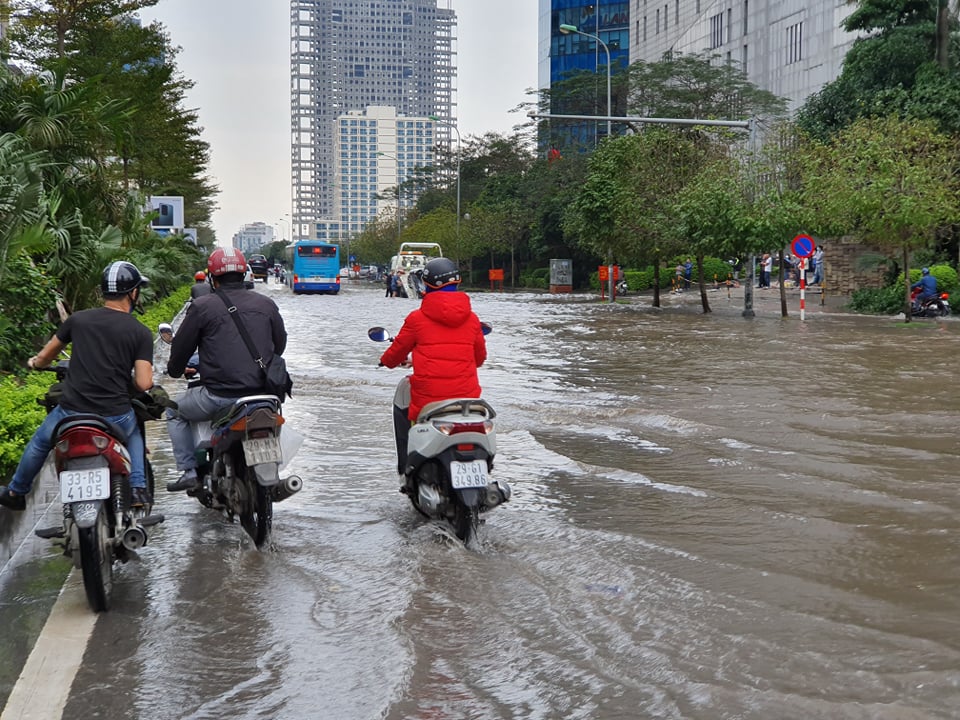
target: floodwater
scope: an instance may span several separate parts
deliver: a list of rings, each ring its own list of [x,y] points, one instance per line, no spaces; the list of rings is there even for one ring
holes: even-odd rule
[[[141,563],[120,569],[114,610],[100,618],[64,717],[233,719],[594,718],[920,719],[957,717],[960,706],[960,500],[955,477],[960,396],[952,373],[960,350],[960,321],[911,323],[833,314],[808,319],[653,311],[641,300],[613,305],[552,296],[477,294],[474,308],[494,328],[480,382],[499,415],[496,475],[513,485],[514,499],[489,514],[476,547],[466,548],[420,518],[396,488],[389,402],[401,372],[375,367],[383,347],[366,340],[369,325],[396,330],[414,302],[388,298],[375,286],[347,287],[340,296],[293,296],[280,285],[257,286],[277,300],[288,326],[296,396],[284,406],[288,423],[306,437],[289,470],[305,478],[305,490],[276,507],[273,548],[258,553],[239,530],[185,496],[158,492],[166,523],[154,531]],[[154,460],[161,484],[176,475],[161,425],[153,433]]]

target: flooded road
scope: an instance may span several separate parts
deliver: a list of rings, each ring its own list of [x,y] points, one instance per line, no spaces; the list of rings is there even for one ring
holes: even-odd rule
[[[487,399],[499,411],[496,474],[514,487],[512,502],[489,513],[477,548],[466,549],[420,519],[397,489],[389,404],[401,372],[375,367],[383,347],[365,339],[369,325],[398,329],[412,302],[383,298],[382,287],[348,286],[339,297],[293,296],[282,286],[257,286],[277,300],[291,336],[286,358],[296,384],[284,415],[306,440],[289,469],[305,479],[303,492],[276,506],[272,550],[258,553],[240,530],[185,496],[159,492],[158,507],[169,519],[154,531],[141,563],[120,569],[112,611],[99,618],[63,717],[189,718],[194,719],[619,718],[953,718],[960,707],[960,503],[956,478],[960,393],[951,371],[960,352],[960,321],[911,323],[841,315],[789,318],[653,311],[642,301],[613,305],[540,295],[475,295],[475,310],[494,327],[480,379]],[[164,428],[154,423],[152,443],[159,485],[176,476]]]

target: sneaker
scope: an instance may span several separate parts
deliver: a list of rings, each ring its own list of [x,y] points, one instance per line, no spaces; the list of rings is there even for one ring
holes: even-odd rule
[[[133,487],[131,490],[131,508],[142,508],[152,505],[152,499],[148,490],[144,487]]]
[[[186,490],[191,490],[196,488],[198,484],[197,474],[195,469],[191,469],[185,471],[177,481],[172,483],[168,483],[166,487],[169,492],[176,492]]]
[[[26,504],[24,495],[17,494],[4,485],[0,485],[0,505],[14,511],[24,511]]]

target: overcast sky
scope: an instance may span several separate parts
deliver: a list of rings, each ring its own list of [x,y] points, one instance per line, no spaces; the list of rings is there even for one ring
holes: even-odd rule
[[[198,110],[204,138],[211,146],[210,174],[221,191],[213,222],[219,244],[227,245],[242,224],[259,221],[276,226],[286,234],[288,226],[279,219],[291,212],[289,104],[289,4],[286,0],[163,0],[140,14],[146,24],[157,19],[167,27],[174,45],[183,48],[176,62],[183,75],[196,83],[188,98],[188,106]],[[462,137],[493,131],[507,132],[525,118],[509,111],[528,98],[524,92],[537,84],[537,0],[450,0],[457,15],[457,80],[458,124]],[[447,7],[447,0],[440,0],[440,7]]]

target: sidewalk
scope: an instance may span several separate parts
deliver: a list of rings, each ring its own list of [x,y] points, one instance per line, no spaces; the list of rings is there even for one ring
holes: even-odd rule
[[[806,316],[822,314],[851,313],[847,307],[850,300],[849,296],[823,291],[818,287],[804,289],[805,312]],[[726,314],[731,313],[742,314],[744,307],[744,286],[726,288],[723,284],[716,290],[712,283],[707,285],[706,294],[710,309],[714,312]],[[753,288],[753,310],[756,316],[771,317],[781,317],[781,289],[775,285],[770,288]],[[668,290],[660,293],[661,307],[666,308],[683,308],[687,310],[702,311],[700,288],[695,283],[690,289],[676,295]],[[789,317],[800,317],[801,290],[797,287],[785,287],[786,310]],[[648,304],[652,302],[653,293],[648,291],[640,294],[630,294],[618,299]]]

